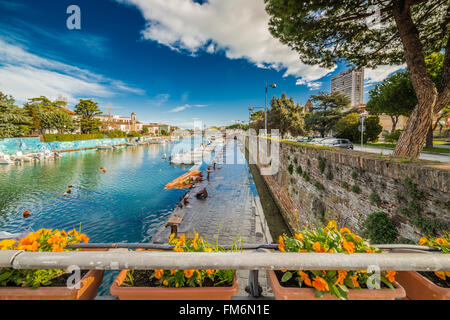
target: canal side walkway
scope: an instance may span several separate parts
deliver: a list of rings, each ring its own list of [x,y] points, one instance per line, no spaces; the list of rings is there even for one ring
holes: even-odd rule
[[[175,209],[171,216],[179,217],[183,219],[178,228],[178,234],[185,234],[189,238],[193,236],[194,231],[205,237],[211,242],[218,241],[220,245],[232,244],[235,239],[241,239],[246,244],[272,243],[272,239],[258,197],[255,197],[250,187],[249,171],[243,151],[243,146],[236,140],[226,141],[225,147],[215,155],[216,169],[211,165],[209,182],[206,173],[202,182],[195,185],[187,194],[189,203]],[[242,297],[248,295],[244,290],[248,283],[249,270],[238,270],[239,291],[238,296]],[[170,228],[163,225],[152,238],[153,243],[166,243],[170,235]],[[259,280],[264,296],[273,296],[268,280],[266,272],[260,272]],[[194,195],[205,187],[209,196],[205,200],[199,200]]]

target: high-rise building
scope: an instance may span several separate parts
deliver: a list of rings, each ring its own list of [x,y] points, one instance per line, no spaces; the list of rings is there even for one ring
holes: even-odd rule
[[[364,90],[364,69],[349,69],[331,78],[331,92],[341,92],[351,100],[350,106],[353,107],[362,105],[364,102],[364,98],[363,94]]]

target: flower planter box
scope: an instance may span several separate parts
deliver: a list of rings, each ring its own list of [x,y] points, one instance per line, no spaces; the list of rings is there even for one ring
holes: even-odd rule
[[[413,271],[403,271],[398,273],[397,278],[398,282],[405,288],[406,294],[408,299],[415,300],[450,300],[450,288],[444,288],[439,286],[435,284],[431,281],[417,272]]]
[[[315,289],[311,288],[304,288],[282,287],[274,271],[269,270],[269,279],[276,300],[338,300],[338,298],[327,292],[322,298],[316,298],[314,295]],[[371,289],[350,289],[348,292],[348,296],[349,300],[393,300],[399,298],[403,298],[406,296],[404,288],[396,282],[393,282],[395,290],[389,289],[369,290]]]
[[[103,280],[104,270],[89,270],[81,280],[81,284],[80,289],[70,289],[66,287],[40,287],[35,289],[19,287],[0,287],[0,300],[90,300],[96,297],[97,291]]]
[[[238,290],[238,282],[235,274],[233,281],[233,285],[230,287],[189,287],[177,288],[155,287],[120,287],[126,278],[128,270],[122,270],[111,286],[110,291],[113,296],[118,296],[120,300],[230,300],[233,295],[237,294]]]

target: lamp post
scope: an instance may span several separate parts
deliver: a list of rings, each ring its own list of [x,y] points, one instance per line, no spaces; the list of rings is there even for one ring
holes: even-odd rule
[[[267,82],[266,81],[265,88],[265,106],[264,111],[265,109],[265,128],[266,136],[268,132],[267,131],[268,127],[267,124],[267,102],[268,86]],[[271,84],[270,87],[272,88],[276,88],[276,84]]]
[[[250,130],[251,116],[251,115],[255,109],[266,109],[262,107],[250,107],[248,108],[249,112],[249,128]]]

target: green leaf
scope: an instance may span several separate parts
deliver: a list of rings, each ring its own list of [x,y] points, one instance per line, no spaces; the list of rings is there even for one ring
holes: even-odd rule
[[[330,292],[338,298],[342,298],[340,296],[340,293],[337,287],[335,287],[337,286],[333,284],[331,285],[330,286]]]
[[[348,288],[344,285],[338,284],[338,286],[342,291],[347,292],[348,292]]]
[[[340,284],[338,288],[341,298],[341,299],[345,300],[349,300],[347,292],[348,292],[348,289],[341,285]],[[345,290],[342,289],[345,288]]]
[[[323,291],[315,290],[314,295],[316,298],[320,298],[326,293]]]
[[[391,289],[394,290],[395,290],[395,287],[383,276],[380,277],[382,282]]]
[[[282,282],[286,282],[290,280],[291,279],[293,274],[291,274],[293,273],[288,271],[286,272],[285,272],[281,280]]]

